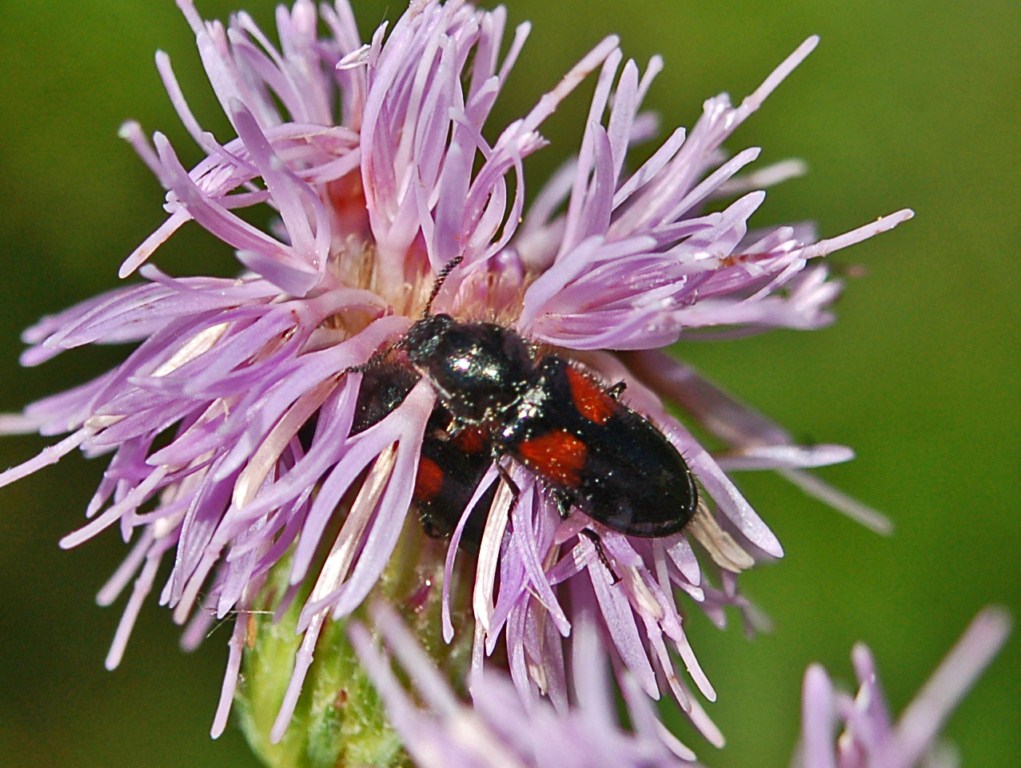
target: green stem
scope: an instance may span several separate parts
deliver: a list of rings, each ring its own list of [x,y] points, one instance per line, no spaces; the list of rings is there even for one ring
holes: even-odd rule
[[[351,617],[325,623],[289,728],[279,743],[270,743],[269,735],[291,676],[301,637],[295,632],[296,622],[308,590],[295,599],[279,621],[274,623],[272,613],[286,589],[291,560],[285,558],[271,573],[259,599],[260,611],[238,618],[248,622],[248,643],[245,649],[235,711],[251,747],[266,765],[275,768],[351,768],[363,766],[394,768],[411,764],[387,718],[385,709],[348,640],[347,623],[355,619],[371,629],[367,606],[382,599],[397,609],[439,667],[459,690],[470,661],[471,631],[466,594],[454,598],[456,637],[450,646],[442,641],[440,626],[441,590],[445,544],[427,538],[411,515],[389,563],[369,598]],[[460,584],[470,584],[470,579],[458,578]]]

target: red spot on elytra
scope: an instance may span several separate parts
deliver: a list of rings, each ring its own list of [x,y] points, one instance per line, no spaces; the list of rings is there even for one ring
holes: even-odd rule
[[[465,453],[472,454],[476,454],[484,452],[489,444],[487,438],[486,433],[480,427],[470,426],[463,429],[454,436],[451,441],[456,448]]]
[[[568,366],[566,372],[571,391],[572,400],[575,407],[582,416],[595,424],[602,425],[612,417],[617,407],[616,402],[593,380],[573,367]]]
[[[567,487],[577,486],[580,482],[580,471],[584,466],[587,455],[587,446],[580,440],[564,430],[553,430],[535,438],[518,443],[516,451],[527,466],[549,479]]]
[[[443,471],[436,462],[423,455],[420,459],[413,494],[413,498],[418,501],[429,501],[438,495],[443,485],[444,476]]]

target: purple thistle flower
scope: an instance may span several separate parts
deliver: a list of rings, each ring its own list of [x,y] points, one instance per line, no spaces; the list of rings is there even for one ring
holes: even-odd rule
[[[132,589],[106,665],[117,666],[141,605],[155,587],[194,647],[217,618],[255,609],[268,574],[278,563],[290,570],[280,610],[299,599],[302,642],[273,733],[279,740],[288,724],[324,623],[355,611],[381,580],[409,514],[423,435],[436,395],[421,381],[388,417],[352,435],[361,375],[348,372],[391,344],[421,315],[440,268],[460,257],[436,305],[459,319],[497,321],[577,362],[608,383],[627,382],[625,402],[656,425],[689,463],[706,497],[686,532],[662,539],[629,538],[575,514],[562,521],[536,479],[517,465],[508,468],[521,492],[515,505],[504,487],[489,512],[471,590],[474,627],[454,627],[451,590],[468,572],[458,547],[464,516],[446,552],[443,585],[443,636],[472,632],[474,680],[500,644],[518,694],[570,706],[564,640],[579,615],[594,615],[623,689],[633,684],[653,700],[667,689],[712,743],[723,739],[675,668],[678,656],[703,697],[716,697],[686,638],[675,594],[682,591],[720,625],[726,604],[754,613],[737,591],[735,574],[761,558],[782,556],[782,547],[725,473],[737,469],[778,469],[811,492],[842,500],[801,471],[852,457],[841,445],[797,446],[785,431],[727,396],[660,349],[680,338],[824,326],[839,288],[819,259],[910,219],[906,210],[823,241],[806,225],[750,230],[749,220],[765,196],[757,187],[789,175],[790,163],[741,176],[759,150],[726,155],[720,146],[816,45],[809,38],[736,108],[724,94],[709,100],[692,131],[676,130],[636,169],[627,165],[630,146],[652,138],[656,121],[639,108],[662,62],[655,57],[643,73],[607,37],[528,112],[487,139],[483,128],[529,31],[522,24],[504,46],[506,14],[452,1],[416,0],[388,32],[385,24],[363,45],[345,0],[317,11],[308,0],[277,9],[278,49],[243,12],[224,25],[202,21],[189,0],[178,1],[195,31],[202,64],[236,135],[223,143],[204,130],[189,108],[165,54],[156,64],[180,119],[207,157],[188,171],[162,133],[149,142],[133,122],[122,131],[165,188],[167,219],[121,266],[122,278],[138,271],[142,280],[44,319],[25,333],[24,365],[37,365],[67,349],[94,343],[137,343],[125,362],[99,378],[2,418],[0,430],[69,436],[0,476],[1,486],[55,462],[77,448],[89,456],[112,455],[82,528],[61,542],[71,548],[116,525],[133,550],[98,596],[105,605]],[[539,126],[591,74],[597,83],[578,154],[526,205],[522,162],[545,145]],[[232,248],[245,271],[235,280],[168,276],[147,263],[160,244],[192,219]],[[245,621],[235,627],[215,734],[224,728],[245,645]],[[712,455],[664,405],[674,403],[726,448]],[[266,203],[277,215],[268,231],[257,229],[234,211]],[[597,530],[611,573],[582,529]],[[156,584],[164,557],[173,563],[165,583]],[[492,469],[475,497],[498,476]],[[699,561],[692,539],[710,556]]]
[[[488,673],[472,691],[472,707],[462,703],[393,610],[376,609],[373,625],[407,677],[409,690],[396,678],[389,661],[373,644],[368,632],[361,624],[350,628],[355,648],[382,697],[393,722],[416,765],[424,767],[612,766],[616,768],[693,765],[694,756],[667,734],[630,676],[623,675],[623,692],[633,715],[634,732],[620,730],[594,626],[583,617],[576,625],[571,654],[572,707],[564,717],[543,701],[527,709],[502,673]],[[934,743],[941,726],[1006,641],[1012,623],[1004,611],[992,607],[981,612],[896,725],[891,720],[870,651],[858,644],[852,655],[860,687],[855,696],[835,691],[827,673],[816,664],[807,670],[804,683],[802,741],[793,765],[802,768],[955,768],[958,764],[955,753]]]
[[[945,721],[1003,645],[1010,631],[1011,619],[1002,609],[988,608],[979,614],[897,722],[892,721],[871,652],[862,644],[854,648],[852,656],[859,688],[854,696],[836,690],[824,669],[815,664],[807,670],[804,681],[802,738],[798,756],[794,764],[803,768],[909,768],[920,765],[929,768],[955,768],[959,763],[954,751],[935,743]]]
[[[422,768],[517,768],[555,766],[559,768],[680,768],[693,765],[694,755],[665,731],[652,705],[629,675],[622,676],[623,692],[635,716],[631,733],[621,730],[599,637],[593,624],[583,617],[576,624],[572,642],[570,671],[572,702],[567,714],[558,712],[545,700],[528,707],[502,671],[487,672],[473,692],[470,706],[458,699],[445,678],[436,671],[429,656],[392,610],[373,610],[374,628],[409,679],[410,692],[399,680],[386,657],[374,646],[369,631],[359,623],[351,627],[352,643],[384,701],[390,718],[416,765]]]

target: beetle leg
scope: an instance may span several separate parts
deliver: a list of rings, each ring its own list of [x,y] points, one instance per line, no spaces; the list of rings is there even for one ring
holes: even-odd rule
[[[589,539],[593,545],[600,561],[610,574],[611,578],[611,586],[619,583],[621,579],[612,566],[603,548],[601,538],[593,530],[584,527],[579,533]]]
[[[495,464],[498,473],[501,479],[506,485],[512,496],[511,503],[507,513],[508,520],[516,507],[520,497],[520,489],[511,476],[509,471],[497,460]]]
[[[589,539],[595,549],[597,556],[611,576],[611,584],[618,584],[621,580],[611,564],[602,545],[601,539],[597,533],[588,528],[582,528],[579,533]],[[561,519],[566,519],[571,513],[571,504],[567,495],[555,489],[550,491],[551,498],[556,506]]]

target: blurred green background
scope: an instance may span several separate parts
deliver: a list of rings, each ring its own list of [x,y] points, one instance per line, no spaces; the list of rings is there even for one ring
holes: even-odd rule
[[[745,577],[745,590],[775,621],[773,633],[748,641],[736,626],[723,634],[696,620],[693,643],[721,698],[710,710],[730,742],[717,754],[681,723],[678,730],[712,767],[786,766],[797,734],[801,675],[808,662],[821,661],[838,679],[851,680],[849,650],[860,639],[874,648],[895,710],[904,706],[980,607],[995,602],[1021,613],[1019,490],[1021,451],[1018,170],[1021,160],[1021,5],[1014,0],[963,2],[733,2],[509,0],[510,21],[533,20],[534,32],[495,123],[514,118],[605,33],[621,33],[625,51],[643,63],[657,51],[667,60],[649,100],[668,126],[693,123],[705,98],[725,89],[740,99],[809,34],[820,33],[823,44],[727,146],[763,146],[762,163],[801,156],[811,172],[772,191],[758,224],[813,218],[828,237],[907,205],[918,218],[887,235],[835,257],[836,264],[865,266],[868,275],[850,282],[835,327],[811,335],[788,332],[737,342],[682,345],[679,352],[735,394],[774,416],[802,438],[853,445],[857,461],[822,473],[826,479],[892,516],[896,535],[882,539],[770,477],[741,476],[742,487],[785,544],[787,559]],[[0,310],[0,410],[8,411],[111,366],[124,351],[104,348],[66,356],[35,371],[18,368],[19,331],[37,318],[112,286],[122,257],[162,220],[162,192],[115,131],[130,116],[190,147],[163,93],[151,59],[155,48],[168,50],[193,105],[207,125],[221,125],[193,51],[191,33],[171,1],[92,0],[76,4],[6,2],[0,14],[0,250],[6,292]],[[216,743],[208,738],[229,632],[223,627],[193,656],[182,655],[167,612],[151,604],[144,610],[122,667],[110,674],[101,665],[122,608],[98,609],[92,597],[127,550],[113,532],[69,554],[56,548],[59,537],[77,526],[103,466],[77,457],[0,492],[0,760],[3,766],[254,766],[235,728]],[[1016,636],[951,721],[947,732],[972,766],[1021,766],[1021,667]],[[192,228],[179,235],[158,261],[171,272],[231,274],[230,253]],[[585,105],[579,97],[547,127],[553,145],[529,170],[535,181],[570,151]],[[354,1],[364,37],[403,4]],[[29,438],[0,441],[0,466],[26,459],[44,443]],[[242,0],[201,0],[202,14],[222,18]],[[273,19],[271,1],[249,0],[247,7],[265,25]]]

